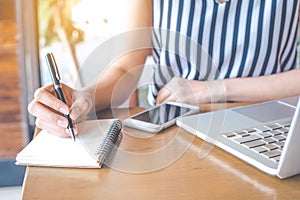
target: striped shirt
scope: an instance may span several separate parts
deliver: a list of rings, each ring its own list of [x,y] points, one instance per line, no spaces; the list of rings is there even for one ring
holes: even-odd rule
[[[272,74],[290,70],[296,68],[297,35],[298,23],[298,10],[299,0],[230,0],[219,4],[217,0],[153,0],[153,56],[155,64],[153,78],[153,82],[149,87],[148,102],[154,106],[158,91],[174,77],[180,77],[193,80],[209,80],[239,77],[252,77]]]

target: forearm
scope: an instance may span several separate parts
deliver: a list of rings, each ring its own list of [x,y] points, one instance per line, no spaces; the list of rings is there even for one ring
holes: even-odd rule
[[[105,69],[93,83],[83,89],[85,91],[89,93],[92,99],[93,106],[97,110],[101,110],[109,107],[113,107],[117,106],[121,104],[132,95],[136,88],[137,83],[141,74],[147,56],[151,53],[151,49],[141,49],[127,54],[120,58],[115,62]]]
[[[138,73],[134,74],[127,73],[123,71],[117,67],[112,67],[107,70],[99,76],[99,78],[90,85],[83,89],[89,93],[92,99],[92,104],[95,110],[102,110],[109,107],[114,107],[119,105],[127,99],[131,95],[134,90],[136,83],[138,79]]]
[[[112,65],[111,69],[108,69],[100,75],[99,76],[94,82],[83,89],[85,91],[89,93],[91,97],[92,101],[93,109],[98,110],[102,110],[109,107],[113,106],[117,102],[121,102],[122,99],[126,99],[127,95],[125,96],[123,92],[119,92],[120,90],[120,85],[117,80],[122,79],[122,75],[123,73],[118,69],[114,68]],[[113,95],[117,93],[119,94],[117,95]],[[112,102],[113,99],[115,103]]]
[[[226,79],[223,81],[225,90],[225,95],[226,101],[263,101],[288,97],[293,96],[300,95],[300,69],[296,69],[287,72],[266,76],[255,77],[245,78],[240,78]]]

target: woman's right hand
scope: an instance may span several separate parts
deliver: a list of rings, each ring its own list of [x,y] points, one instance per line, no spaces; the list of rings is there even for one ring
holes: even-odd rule
[[[92,103],[91,98],[89,93],[80,91],[76,91],[64,84],[62,84],[62,89],[66,100],[66,104],[58,99],[55,94],[53,84],[49,84],[36,90],[34,94],[34,99],[29,103],[28,108],[29,113],[36,117],[36,123],[35,121],[37,127],[45,130],[49,133],[57,136],[66,137],[70,136],[67,128],[68,124],[68,120],[61,114],[69,114],[72,120],[76,121],[84,119],[87,114],[92,108]],[[75,125],[74,130],[77,135],[77,129]]]

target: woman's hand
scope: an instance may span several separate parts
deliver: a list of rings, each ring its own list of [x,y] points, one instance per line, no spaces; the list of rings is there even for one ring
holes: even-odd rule
[[[157,104],[160,104],[171,101],[179,102],[196,105],[203,103],[209,103],[214,102],[225,101],[225,90],[223,85],[223,81],[219,80],[213,81],[207,81],[189,80],[177,77],[173,77],[171,81],[164,86],[158,93],[157,100]]]
[[[67,103],[66,104],[61,101],[56,97],[54,88],[52,84],[51,84],[44,87],[37,89],[34,94],[34,99],[29,103],[28,108],[29,113],[36,117],[36,127],[43,129],[52,134],[65,137],[70,136],[67,128],[68,124],[68,120],[61,114],[69,114],[72,120],[76,121],[84,119],[86,115],[92,108],[92,103],[91,98],[89,93],[74,90],[66,85],[62,84],[62,89]],[[74,130],[77,135],[77,129],[75,125]]]

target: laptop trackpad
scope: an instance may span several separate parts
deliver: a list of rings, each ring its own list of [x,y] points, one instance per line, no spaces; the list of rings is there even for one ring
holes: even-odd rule
[[[265,122],[273,121],[290,117],[292,117],[294,113],[295,109],[291,107],[281,104],[275,101],[274,102],[270,102],[261,104],[253,105],[246,107],[236,108],[232,110],[246,116],[256,120],[262,123],[267,123]]]

